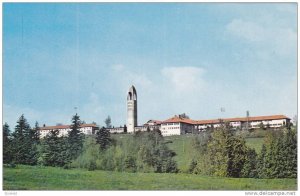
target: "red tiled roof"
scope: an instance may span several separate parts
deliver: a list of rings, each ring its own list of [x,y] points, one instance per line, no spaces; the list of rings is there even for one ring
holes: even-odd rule
[[[162,122],[163,123],[177,123],[181,122],[179,123],[194,124],[195,122],[195,121],[190,119],[178,117],[179,116],[175,116]]]
[[[65,129],[70,128],[71,125],[58,125],[56,126],[50,126],[40,127],[41,130],[48,130],[61,129]],[[96,127],[96,125],[94,124],[84,124],[80,125],[80,127]]]
[[[181,118],[177,116],[175,116],[171,118],[161,122],[162,123],[178,123],[195,124],[215,124],[219,123],[221,119],[200,120],[193,120],[185,118]],[[291,119],[283,115],[273,115],[269,116],[263,116],[249,117],[249,121],[269,120],[286,119]],[[222,119],[223,121],[232,122],[243,122],[247,121],[247,117],[238,117],[234,118],[226,118]]]
[[[148,120],[150,121],[146,121],[148,122],[143,125],[148,125],[149,123],[160,124],[161,124],[162,121],[156,120]]]
[[[283,115],[272,115],[270,116],[263,116],[249,117],[248,121],[252,121],[269,120],[286,119],[291,119]],[[232,122],[236,122],[240,121],[241,122],[245,122],[247,121],[247,117],[238,117],[236,118],[226,118],[222,119],[223,121]],[[199,120],[195,122],[198,124],[215,124],[220,122],[220,119],[214,119],[212,120]]]

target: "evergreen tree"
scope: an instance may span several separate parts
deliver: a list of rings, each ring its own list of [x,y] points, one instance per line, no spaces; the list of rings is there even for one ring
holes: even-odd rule
[[[80,154],[82,152],[84,135],[81,133],[80,128],[81,123],[80,118],[76,113],[72,118],[71,131],[69,131],[68,136],[68,157],[69,161],[76,159]]]
[[[112,139],[111,139],[109,130],[108,130],[103,127],[96,133],[96,138],[97,144],[101,145],[100,146],[100,150],[106,150],[112,143]]]
[[[53,130],[45,137],[41,143],[41,155],[39,158],[39,163],[48,166],[63,166],[68,163],[68,159],[66,159],[66,153],[67,149],[66,142],[66,138],[57,136],[59,135],[59,131],[57,130]]]
[[[106,128],[111,128],[111,117],[109,116],[105,119],[104,123],[105,121]]]
[[[32,131],[23,114],[22,114],[17,123],[17,124],[15,128],[15,132],[11,135],[13,136],[12,143],[12,149],[13,159],[15,163],[24,164],[32,164],[32,155],[30,151],[32,147],[32,142],[31,133]]]
[[[284,177],[286,168],[285,167],[285,161],[284,146],[283,142],[282,137],[277,137],[275,143],[273,156],[274,161],[273,172],[271,176],[269,177],[278,178],[282,178]]]
[[[38,161],[38,146],[40,142],[40,140],[39,135],[40,137],[39,131],[38,122],[36,122],[35,127],[34,129],[30,129],[29,132],[29,133],[26,138],[30,144],[30,150],[28,151],[28,155],[27,164],[32,165],[36,165]]]
[[[261,151],[258,157],[257,165],[258,177],[261,178],[265,178],[266,176],[266,159],[267,149],[265,144],[263,144],[262,147]]]
[[[297,178],[297,136],[295,132],[296,130],[294,131],[289,128],[287,131],[283,140],[283,150],[282,154],[285,155],[283,159],[284,159],[284,169],[285,169],[284,173],[284,177],[291,178]]]
[[[6,164],[11,162],[12,161],[12,157],[11,142],[11,135],[10,131],[9,126],[6,122],[3,126],[3,163]]]
[[[244,165],[243,164],[243,168],[241,172],[241,177],[249,178],[253,178],[257,177],[257,154],[254,149],[250,149],[252,148],[248,149],[247,148],[247,153]]]
[[[211,140],[207,143],[208,148],[207,149],[208,157],[210,157],[210,165],[211,165],[209,173],[218,176],[239,177],[241,173],[242,168],[246,158],[246,149],[245,141],[241,138],[234,136],[234,131],[227,121],[225,124],[222,124],[221,127],[214,131],[212,134]]]
[[[127,133],[127,127],[128,126],[124,125],[124,133]]]
[[[39,144],[40,142],[40,128],[38,122],[37,123],[36,121],[34,130],[33,135],[33,139],[35,142],[35,143]]]
[[[288,127],[284,130],[280,130],[276,132],[269,132],[266,137],[264,143],[261,154],[259,156],[257,165],[259,177],[262,178],[293,178],[297,177],[297,139],[295,133]]]

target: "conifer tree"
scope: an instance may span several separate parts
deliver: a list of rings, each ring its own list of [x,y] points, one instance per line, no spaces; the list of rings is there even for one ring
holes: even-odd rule
[[[103,127],[96,133],[96,138],[97,144],[101,145],[100,146],[100,150],[105,150],[111,145],[112,141],[112,139],[111,139],[109,130],[108,130]]]
[[[30,165],[36,165],[38,160],[38,147],[39,143],[40,143],[38,122],[36,122],[35,127],[35,128],[29,130],[28,136],[27,134],[26,136],[26,140],[29,144],[27,145],[31,147],[27,153],[28,154],[27,158],[26,163]]]
[[[261,178],[265,178],[266,176],[266,161],[267,149],[265,144],[263,144],[262,147],[261,151],[258,157],[257,165],[258,177]]]
[[[6,164],[11,162],[12,161],[11,142],[11,135],[10,131],[9,126],[6,122],[3,126],[3,163],[5,163]]]
[[[243,164],[243,168],[241,172],[241,177],[252,178],[258,177],[257,176],[257,154],[254,149],[249,148],[248,150],[247,148],[247,153],[244,165]]]
[[[33,135],[33,139],[35,142],[35,143],[39,144],[40,142],[40,128],[38,122],[36,121],[34,130]]]
[[[208,157],[210,157],[210,165],[211,165],[209,173],[218,176],[239,177],[241,173],[242,168],[246,158],[246,149],[245,141],[241,138],[234,136],[234,132],[232,126],[230,126],[228,122],[225,122],[221,127],[214,131],[210,140],[207,145],[207,149]]]
[[[109,116],[105,119],[104,123],[105,121],[106,128],[111,128],[111,117]]]
[[[291,178],[297,178],[297,137],[295,133],[295,131],[290,128],[289,128],[286,133],[283,140],[283,150],[282,154],[285,155],[284,158],[284,177]]]
[[[72,118],[71,131],[69,131],[68,136],[68,158],[70,161],[76,159],[80,154],[82,152],[84,135],[81,133],[80,128],[81,123],[80,118],[76,113]]]
[[[32,162],[30,153],[31,147],[32,142],[30,138],[31,129],[25,118],[23,113],[17,122],[17,124],[15,128],[15,132],[11,135],[13,136],[12,143],[13,161],[14,159],[15,163],[24,164],[29,164]]]
[[[65,145],[67,140],[63,137],[58,137],[59,131],[57,130],[53,130],[45,137],[41,144],[42,147],[41,152],[41,157],[39,158],[39,162],[44,165],[49,166],[64,166],[67,162],[68,164],[68,159],[66,159],[66,150],[67,150]]]

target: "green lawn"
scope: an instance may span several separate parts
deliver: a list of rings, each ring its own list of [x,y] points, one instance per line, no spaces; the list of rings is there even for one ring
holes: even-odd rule
[[[3,168],[3,189],[6,190],[297,190],[296,179],[257,179],[235,178],[223,178],[202,176],[190,174],[168,174],[146,173],[128,173],[101,171],[90,171],[79,169],[72,169],[68,170],[60,168],[49,167],[19,166],[16,168]]]

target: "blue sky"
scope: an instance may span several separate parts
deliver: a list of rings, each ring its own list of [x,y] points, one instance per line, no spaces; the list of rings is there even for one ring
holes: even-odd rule
[[[138,95],[138,123],[142,124],[149,119],[164,120],[176,114],[185,112],[193,119],[204,119],[245,116],[247,109],[252,116],[262,115],[283,114],[292,118],[297,112],[297,3],[130,3],[89,3],[73,4],[61,3],[57,4],[45,3],[38,4],[4,3],[3,8],[3,121],[14,127],[19,116],[23,113],[32,125],[36,120],[41,124],[53,125],[57,123],[70,124],[72,115],[76,112],[88,123],[94,121],[103,126],[105,117],[110,115],[114,126],[124,125],[126,121],[126,94],[131,84],[135,85]],[[220,111],[221,106],[225,108],[225,112]]]

